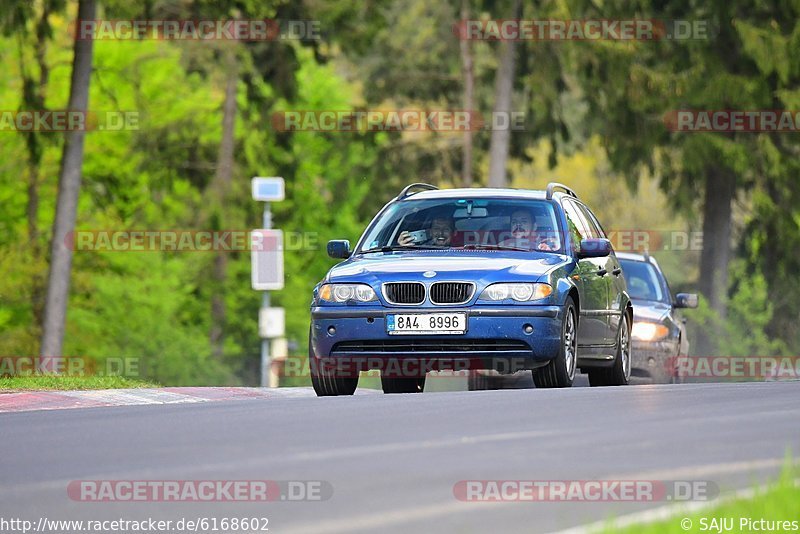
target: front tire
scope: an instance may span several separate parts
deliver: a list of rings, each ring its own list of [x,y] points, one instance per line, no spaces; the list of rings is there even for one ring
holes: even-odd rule
[[[358,385],[358,374],[354,377],[347,376],[343,376],[341,371],[337,370],[337,366],[332,359],[323,360],[319,358],[314,354],[311,339],[311,333],[309,330],[309,368],[312,385],[318,397],[327,396],[353,395]]]
[[[533,371],[533,378],[535,386],[539,388],[571,387],[576,373],[577,357],[577,333],[578,322],[576,309],[572,297],[567,297],[564,309],[565,311],[561,331],[561,342],[558,355],[545,366]]]
[[[591,387],[602,386],[620,386],[629,384],[631,373],[631,366],[630,323],[630,319],[627,313],[623,313],[619,330],[618,335],[616,356],[612,367],[608,368],[592,369],[589,373],[589,382]]]

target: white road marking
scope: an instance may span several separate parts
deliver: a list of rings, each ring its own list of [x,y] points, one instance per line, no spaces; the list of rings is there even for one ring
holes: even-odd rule
[[[311,388],[263,388],[229,387],[211,388],[186,388],[186,392],[152,388],[99,390],[39,391],[24,391],[4,393],[0,398],[0,413],[6,413],[70,409],[169,404],[185,404],[239,400],[282,398],[296,398],[317,397]],[[373,390],[360,389],[355,392],[357,396],[378,394]],[[211,394],[207,398],[202,395],[206,390]],[[15,399],[20,399],[20,404],[15,406]],[[25,402],[32,397],[35,402]],[[36,402],[37,396],[41,398]]]
[[[79,391],[63,391],[59,393],[62,396],[105,403],[116,406],[121,405],[127,406],[134,405],[161,404],[188,403],[206,402],[207,399],[171,392],[161,391],[149,389],[144,389],[140,391],[134,390],[101,390]]]

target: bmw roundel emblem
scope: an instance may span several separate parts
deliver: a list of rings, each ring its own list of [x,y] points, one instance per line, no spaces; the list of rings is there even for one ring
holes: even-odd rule
[[[423,276],[427,278],[431,278],[435,276],[436,276],[437,273],[434,271],[427,271],[423,273]]]

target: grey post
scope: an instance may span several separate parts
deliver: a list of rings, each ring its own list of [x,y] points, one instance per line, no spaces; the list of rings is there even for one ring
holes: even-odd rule
[[[269,387],[270,365],[270,339],[265,338],[261,340],[260,387]],[[270,202],[264,202],[263,223],[263,229],[272,229],[272,220],[270,206]],[[270,305],[270,300],[269,291],[263,291],[262,300],[262,308],[268,308]]]

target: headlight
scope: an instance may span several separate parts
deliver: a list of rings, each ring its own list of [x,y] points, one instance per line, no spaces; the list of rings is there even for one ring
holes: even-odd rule
[[[319,291],[319,298],[324,301],[342,303],[354,300],[360,302],[368,302],[378,300],[374,291],[369,285],[363,284],[324,284]]]
[[[552,286],[542,283],[497,283],[487,286],[481,294],[478,300],[501,301],[509,298],[519,302],[524,302],[542,299],[552,295]]]
[[[657,341],[666,337],[669,333],[669,329],[665,326],[661,324],[649,322],[634,322],[631,334],[631,338],[642,341]]]

